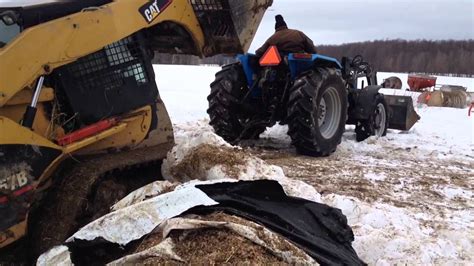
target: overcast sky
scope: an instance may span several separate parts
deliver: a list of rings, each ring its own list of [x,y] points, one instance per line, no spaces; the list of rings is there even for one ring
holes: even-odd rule
[[[474,39],[474,0],[274,0],[274,4],[267,11],[250,50],[252,52],[262,44],[274,31],[274,16],[278,14],[283,15],[289,27],[301,30],[307,34],[316,44],[336,44],[381,39],[429,39],[433,40],[448,39]],[[4,5],[13,4],[17,5],[24,2],[44,2],[53,0],[0,0],[0,4]]]
[[[274,31],[274,15],[282,14],[290,28],[298,29],[306,33],[317,44],[336,44],[381,39],[430,39],[434,40],[447,39],[474,39],[474,0],[349,0],[274,0],[273,6],[268,9],[258,31],[251,48],[252,52],[262,44]]]

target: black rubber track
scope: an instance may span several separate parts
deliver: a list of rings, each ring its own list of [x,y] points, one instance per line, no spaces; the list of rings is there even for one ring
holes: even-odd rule
[[[288,106],[288,121],[289,129],[288,134],[291,138],[293,144],[296,148],[298,153],[310,156],[327,156],[334,152],[341,141],[342,135],[345,129],[345,125],[347,117],[347,93],[340,71],[332,68],[318,68],[304,74],[296,80],[290,92],[290,96]],[[338,128],[335,134],[330,139],[325,139],[320,132],[318,122],[319,103],[324,90],[329,87],[333,87],[337,90],[342,110]]]
[[[246,81],[246,77],[240,64],[234,64],[224,67],[218,74],[217,72],[215,81],[211,83],[211,94],[207,97],[209,105],[207,112],[210,117],[210,124],[214,129],[217,134],[229,142],[234,142],[242,133],[245,128],[241,118],[245,118],[240,102],[245,96],[248,91],[248,87]],[[246,132],[246,133],[241,139],[259,138],[257,137],[265,131],[265,127],[256,127]]]
[[[69,164],[65,165],[63,171],[57,172],[57,183],[52,186],[45,197],[31,214],[29,221],[28,251],[23,253],[29,254],[34,262],[38,256],[52,247],[61,244],[82,226],[109,212],[109,207],[132,191],[157,180],[156,172],[161,168],[161,160],[171,148],[171,144],[164,144],[144,148],[103,155],[91,156],[83,158],[77,158]]]

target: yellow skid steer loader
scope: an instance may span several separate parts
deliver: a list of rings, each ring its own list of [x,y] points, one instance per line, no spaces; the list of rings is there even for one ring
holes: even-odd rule
[[[266,9],[272,4],[272,0],[72,0],[37,1],[0,1],[0,249],[10,248],[14,242],[28,235],[33,257],[61,242],[80,226],[98,215],[112,203],[146,180],[124,178],[121,172],[131,168],[137,174],[142,167],[158,164],[174,144],[172,125],[165,106],[160,97],[151,62],[155,53],[177,53],[207,57],[219,54],[246,53]]]

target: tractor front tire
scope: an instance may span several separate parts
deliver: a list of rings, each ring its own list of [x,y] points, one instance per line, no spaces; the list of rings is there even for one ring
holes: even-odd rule
[[[382,94],[377,94],[374,101],[375,105],[371,115],[367,120],[362,120],[357,122],[355,131],[356,133],[356,141],[360,142],[365,140],[371,136],[381,137],[386,136],[389,123],[388,109],[387,104]]]
[[[215,81],[211,83],[211,94],[207,97],[209,105],[207,112],[210,117],[210,124],[214,129],[217,135],[221,136],[225,141],[232,143],[239,139],[258,139],[259,135],[265,131],[266,127],[255,127],[248,130],[242,135],[245,128],[245,124],[250,120],[250,116],[244,113],[241,101],[248,92],[248,88],[245,75],[241,65],[237,63],[224,67],[221,71],[217,73]]]
[[[298,153],[310,156],[327,156],[334,152],[341,141],[344,130],[347,117],[347,93],[340,71],[333,68],[317,68],[304,74],[296,80],[290,92],[290,97],[288,105],[288,121],[289,129],[288,133]]]

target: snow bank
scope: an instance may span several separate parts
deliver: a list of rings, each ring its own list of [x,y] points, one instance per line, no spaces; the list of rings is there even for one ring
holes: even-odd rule
[[[408,209],[404,209],[381,203],[369,204],[362,202],[358,199],[331,194],[322,198],[323,202],[333,207],[340,208],[347,217],[349,223],[352,227],[356,236],[353,245],[361,258],[370,265],[417,264],[449,264],[455,262],[472,261],[473,257],[469,253],[473,248],[474,232],[472,226],[465,225],[462,230],[451,228],[434,231],[419,221],[437,219],[434,216],[413,212]],[[465,216],[472,221],[472,216]]]
[[[175,126],[176,141],[176,145],[163,162],[162,167],[162,173],[166,180],[185,182],[195,179],[202,180],[215,180],[224,179],[247,180],[269,179],[278,181],[283,187],[287,194],[315,201],[320,202],[320,195],[313,187],[301,181],[287,178],[280,167],[266,163],[264,160],[246,153],[240,148],[231,146],[220,137],[215,134],[210,127],[204,125],[209,123],[204,120],[196,123],[194,130],[189,122],[183,126]]]

